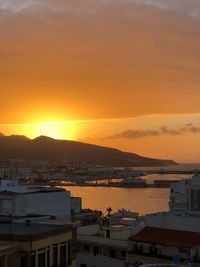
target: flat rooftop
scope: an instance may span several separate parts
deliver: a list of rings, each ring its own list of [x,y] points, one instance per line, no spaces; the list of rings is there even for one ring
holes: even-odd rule
[[[103,229],[114,231],[122,231],[126,230],[131,229],[131,226],[124,224],[112,224],[114,225],[102,226]]]
[[[5,193],[18,194],[22,194],[39,193],[45,193],[58,192],[62,192],[64,191],[69,192],[65,190],[66,189],[52,187],[38,186],[4,186],[6,187],[2,186],[4,187],[0,187],[0,194]]]
[[[6,246],[0,245],[0,256],[3,255],[8,254],[14,252],[18,251],[17,250],[16,246],[14,245],[4,245]]]
[[[58,224],[52,223],[54,224],[46,223],[36,223],[34,222],[29,225],[24,223],[17,222],[13,222],[11,223],[1,223],[0,226],[0,239],[3,240],[14,240],[18,241],[23,240],[27,240],[33,239],[31,240],[37,239],[35,240],[45,237],[68,232],[72,230],[72,226],[69,224]]]
[[[122,240],[118,239],[106,238],[102,236],[96,235],[91,236],[87,235],[79,234],[77,236],[77,241],[84,244],[100,245],[103,246],[115,247],[124,248],[124,249],[128,247],[128,240]]]

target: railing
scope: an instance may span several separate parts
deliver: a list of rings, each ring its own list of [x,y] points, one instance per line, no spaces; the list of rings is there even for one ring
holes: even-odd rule
[[[200,262],[192,262],[191,265],[191,267],[200,267]]]
[[[142,256],[152,258],[159,259],[168,261],[172,261],[172,257],[171,256],[161,255],[151,253],[147,253],[139,251],[129,251],[129,257],[140,256]],[[197,261],[194,259],[191,260],[193,261],[186,263],[186,259],[182,258],[181,257],[180,262],[186,266],[191,267],[200,267],[200,261]]]
[[[171,260],[171,257],[170,256],[160,255],[152,253],[143,252],[139,251],[129,251],[129,255],[132,256],[136,255],[137,256],[143,256],[155,258],[167,260]]]
[[[50,267],[68,267],[72,265],[73,261],[74,260],[68,260],[67,262],[62,264],[57,264]]]

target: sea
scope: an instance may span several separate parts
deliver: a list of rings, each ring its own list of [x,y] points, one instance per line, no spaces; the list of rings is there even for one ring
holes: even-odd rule
[[[168,211],[169,195],[171,189],[155,188],[121,188],[99,187],[80,187],[74,186],[67,187],[66,185],[65,189],[71,191],[72,196],[77,196],[82,198],[82,204],[84,209],[89,208],[95,210],[101,210],[105,214],[108,207],[111,207],[114,212],[120,209],[124,209],[129,210],[134,212],[138,212],[142,215],[157,212]],[[170,179],[175,180],[189,179],[192,176],[189,174],[151,174],[144,177],[150,183],[154,180]],[[200,170],[200,164],[181,164],[177,165],[162,168],[162,169],[167,170]],[[134,169],[146,171],[151,170],[160,170],[161,168],[157,167],[144,167],[140,168],[134,168]]]

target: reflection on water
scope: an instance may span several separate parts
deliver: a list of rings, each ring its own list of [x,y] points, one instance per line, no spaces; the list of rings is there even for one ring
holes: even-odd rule
[[[161,167],[134,167],[131,169],[136,170],[140,170],[146,171],[148,170],[153,171],[162,170],[160,169],[169,170],[175,170],[186,171],[191,170],[200,169],[200,163],[193,164],[189,163],[183,163],[185,164],[172,165]]]
[[[147,183],[148,183],[152,184],[154,180],[177,180],[190,179],[191,177],[191,175],[189,174],[148,174],[150,175],[143,176],[140,178],[146,179]]]
[[[82,197],[83,204],[83,208],[89,208],[93,209],[102,210],[104,213],[109,206],[115,211],[122,208],[144,214],[162,211],[167,211],[168,209],[169,193],[169,189],[156,189],[152,188],[144,189],[129,189],[125,188],[95,187],[65,187],[65,189],[71,191],[72,195]]]

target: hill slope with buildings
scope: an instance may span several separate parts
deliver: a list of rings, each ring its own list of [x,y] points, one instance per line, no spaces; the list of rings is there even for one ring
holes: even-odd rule
[[[66,160],[72,162],[85,162],[89,164],[97,164],[113,166],[164,166],[177,164],[171,160],[165,160],[143,157],[136,154],[132,153],[123,152],[117,149],[116,149],[89,144],[74,141],[60,140],[53,139],[45,136],[41,136],[36,138],[32,140],[24,136],[5,136],[1,135],[0,138],[0,160],[15,159],[22,159],[45,160]]]

